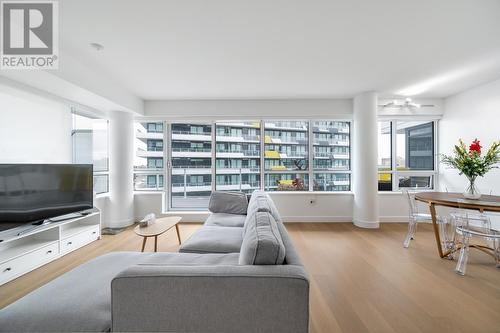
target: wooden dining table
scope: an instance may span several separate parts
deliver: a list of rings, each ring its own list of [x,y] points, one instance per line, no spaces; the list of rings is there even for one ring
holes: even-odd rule
[[[500,196],[486,195],[482,195],[479,199],[475,200],[465,198],[462,194],[457,193],[439,192],[422,192],[415,195],[415,200],[426,203],[429,207],[436,241],[439,255],[441,258],[445,258],[453,252],[453,250],[449,250],[443,252],[441,240],[437,223],[436,212],[436,206],[441,206],[455,208],[459,209],[476,210],[482,213],[487,211],[492,212],[500,212]],[[482,248],[486,248],[485,246],[479,245],[470,245],[471,247]]]

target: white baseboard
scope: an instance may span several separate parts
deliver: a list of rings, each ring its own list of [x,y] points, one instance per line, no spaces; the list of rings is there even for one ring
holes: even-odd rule
[[[378,229],[379,227],[379,221],[374,221],[374,222],[358,220],[354,219],[353,222],[354,225],[361,228],[374,229]]]
[[[283,221],[286,222],[303,222],[307,223],[314,222],[320,222],[325,223],[329,222],[333,223],[346,222],[352,222],[352,217],[350,216],[282,216]]]
[[[406,216],[381,216],[379,217],[379,221],[382,223],[408,223],[409,218],[405,215]]]

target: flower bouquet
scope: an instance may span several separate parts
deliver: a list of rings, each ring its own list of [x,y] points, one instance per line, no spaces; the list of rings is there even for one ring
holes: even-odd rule
[[[485,155],[482,155],[480,141],[476,139],[471,143],[468,149],[463,141],[460,139],[458,145],[455,145],[454,152],[452,156],[443,155],[442,159],[442,163],[452,168],[459,170],[460,175],[464,174],[468,179],[469,183],[463,195],[469,199],[478,199],[482,196],[475,184],[475,181],[478,176],[482,177],[489,171],[494,168],[498,168],[495,164],[500,163],[500,141],[493,143]]]

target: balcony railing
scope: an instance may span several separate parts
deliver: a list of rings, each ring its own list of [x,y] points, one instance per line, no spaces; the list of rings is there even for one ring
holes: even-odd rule
[[[211,136],[211,132],[197,132],[185,131],[173,130],[172,133],[173,134],[191,135]]]
[[[211,148],[199,148],[193,147],[191,148],[172,148],[172,151],[175,152],[211,152]]]
[[[242,154],[245,156],[258,156],[260,155],[260,151],[256,150],[217,150],[217,153],[237,153]]]
[[[172,187],[200,187],[211,186],[212,183],[210,182],[197,182],[195,183],[187,182],[185,183],[172,183]]]
[[[260,140],[260,136],[256,135],[248,135],[229,133],[217,133],[216,136],[227,137],[239,138],[243,138],[244,140],[253,141],[258,141]]]
[[[147,151],[154,151],[158,152],[159,151],[163,151],[163,147],[149,146],[147,147]]]
[[[172,168],[179,169],[210,169],[211,167],[211,165],[173,165]]]

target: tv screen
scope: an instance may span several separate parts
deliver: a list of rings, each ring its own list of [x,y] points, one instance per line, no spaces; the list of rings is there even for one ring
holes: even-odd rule
[[[48,218],[93,208],[93,166],[89,164],[0,164],[0,223],[17,223],[38,222]]]

